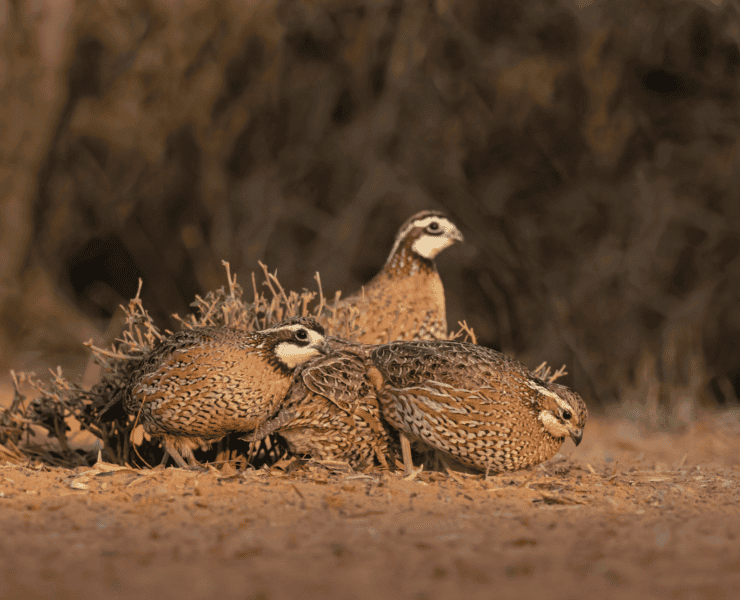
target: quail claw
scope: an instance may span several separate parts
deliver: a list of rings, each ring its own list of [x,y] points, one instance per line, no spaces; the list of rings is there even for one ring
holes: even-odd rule
[[[423,464],[417,469],[412,467],[406,469],[406,474],[403,478],[404,481],[412,481],[425,469]]]

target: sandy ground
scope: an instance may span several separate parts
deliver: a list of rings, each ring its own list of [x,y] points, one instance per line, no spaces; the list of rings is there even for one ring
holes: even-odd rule
[[[227,598],[258,599],[301,598],[546,598],[550,599],[597,598],[735,599],[740,598],[740,418],[736,412],[705,416],[683,433],[647,433],[629,422],[596,418],[589,423],[584,441],[577,450],[569,441],[557,457],[530,471],[488,477],[425,472],[412,482],[388,473],[355,474],[338,466],[311,464],[237,472],[230,467],[202,472],[173,469],[135,470],[117,467],[64,469],[5,463],[0,469],[0,598]]]

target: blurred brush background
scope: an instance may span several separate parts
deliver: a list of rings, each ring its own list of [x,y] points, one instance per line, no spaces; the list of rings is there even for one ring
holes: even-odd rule
[[[161,326],[175,328],[172,312],[187,313],[194,296],[225,285],[224,258],[247,290],[258,260],[265,261],[287,290],[315,289],[314,273],[320,271],[325,295],[354,291],[383,265],[398,226],[416,210],[444,209],[466,235],[466,243],[444,252],[437,261],[446,290],[450,328],[464,318],[482,343],[509,352],[533,368],[543,360],[568,366],[567,382],[582,394],[592,409],[607,408],[660,427],[688,423],[703,407],[738,407],[740,378],[740,4],[718,0],[619,2],[504,0],[264,0],[16,0],[0,6],[0,173],[0,369],[37,369],[61,364],[69,377],[89,369],[89,352],[80,342],[110,343],[123,328],[119,306],[135,295],[141,276],[143,303]]]

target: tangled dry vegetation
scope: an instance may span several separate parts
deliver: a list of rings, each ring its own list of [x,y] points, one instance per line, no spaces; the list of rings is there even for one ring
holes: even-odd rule
[[[71,448],[68,437],[70,418],[79,423],[80,430],[90,432],[100,440],[109,460],[122,464],[151,463],[160,451],[156,443],[143,437],[139,430],[133,434],[134,420],[128,418],[107,423],[98,422],[100,414],[117,390],[124,385],[136,361],[173,332],[158,327],[141,302],[141,281],[137,294],[123,309],[126,316],[126,326],[119,339],[108,348],[101,348],[87,342],[95,360],[102,368],[101,380],[89,390],[65,378],[59,366],[46,381],[33,373],[11,373],[15,389],[13,403],[0,415],[0,442],[3,454],[15,459],[36,458],[60,466],[75,466],[95,462],[96,450],[84,451]],[[228,289],[223,287],[202,297],[198,296],[192,304],[193,311],[184,317],[174,315],[183,328],[210,326],[228,326],[250,331],[267,328],[288,317],[321,313],[327,310],[327,304],[321,292],[320,277],[316,276],[319,292],[285,292],[275,275],[262,264],[265,292],[260,291],[252,273],[253,302],[245,301],[243,289],[231,275],[228,263],[224,262],[227,271]],[[353,332],[349,316],[341,324],[339,316],[331,322],[333,330],[351,337]],[[48,435],[49,442],[37,442],[39,428]],[[36,395],[31,400],[27,395],[28,388]],[[318,295],[318,301],[313,309],[308,308]]]
[[[101,380],[89,389],[65,377],[60,366],[45,379],[32,373],[11,371],[15,392],[11,405],[0,413],[0,457],[17,462],[39,460],[56,466],[73,467],[95,463],[100,450],[107,460],[119,464],[154,465],[163,457],[160,445],[149,437],[133,417],[125,416],[108,423],[100,421],[99,417],[116,392],[125,384],[136,361],[173,332],[158,328],[141,301],[141,281],[136,296],[124,307],[126,327],[120,337],[109,348],[100,348],[87,341],[94,359],[102,368]],[[354,341],[357,332],[354,313],[337,314],[333,307],[340,294],[330,304],[324,298],[319,273],[315,275],[318,291],[286,292],[275,274],[260,262],[264,279],[261,292],[253,272],[252,279],[253,302],[244,299],[244,291],[230,271],[229,264],[224,261],[229,286],[208,293],[205,297],[196,296],[191,313],[183,317],[173,315],[183,328],[228,326],[250,331],[265,329],[286,318],[297,316],[325,315],[328,333]],[[242,451],[247,454],[247,460],[275,458],[279,451],[272,446],[240,447],[244,442],[234,439],[218,445],[214,452],[219,461],[227,461]],[[88,449],[73,448],[69,439],[76,427],[95,436],[101,442]],[[453,336],[475,341],[475,333],[463,322]],[[538,369],[539,374],[554,380],[565,372],[563,368],[552,374],[545,364]]]

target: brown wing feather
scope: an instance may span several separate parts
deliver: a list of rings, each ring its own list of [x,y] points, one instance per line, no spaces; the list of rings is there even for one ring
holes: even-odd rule
[[[275,367],[267,359],[267,349],[263,352],[259,351],[264,335],[227,329],[204,328],[178,333],[143,360],[141,367],[133,373],[124,406],[131,415],[141,411],[142,422],[153,432],[164,432],[172,435],[217,437],[233,431],[249,430],[270,417],[290,386],[290,378],[277,376]]]
[[[452,456],[464,464],[482,470],[490,468],[495,471],[514,470],[542,462],[554,454],[564,440],[548,435],[538,418],[541,408],[540,382],[519,362],[491,349],[462,342],[442,341],[438,342],[398,342],[375,347],[370,354],[372,362],[383,376],[378,395],[384,417],[394,426],[408,435]]]
[[[291,451],[298,454],[308,454],[318,459],[347,461],[355,468],[366,468],[376,460],[383,466],[387,466],[386,457],[393,453],[394,439],[389,427],[382,419],[374,387],[369,383],[363,357],[353,352],[340,351],[330,357],[322,357],[309,362],[294,378],[293,385],[278,414],[262,426],[248,439],[252,441],[276,432],[286,440]]]
[[[304,385],[311,391],[326,398],[343,410],[351,413],[357,400],[356,392],[367,376],[363,360],[358,356],[352,353],[343,352],[330,356],[321,358],[310,363],[300,372]]]

